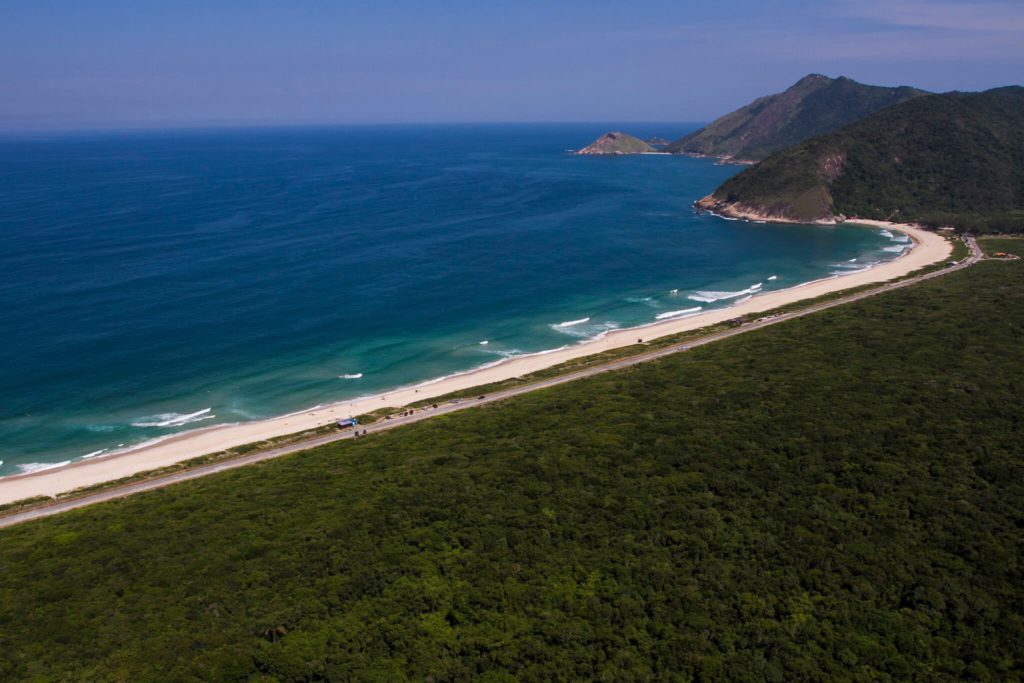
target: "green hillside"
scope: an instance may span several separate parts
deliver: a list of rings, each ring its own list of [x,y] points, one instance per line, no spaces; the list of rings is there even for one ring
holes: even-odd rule
[[[984,262],[963,272],[636,367],[450,416],[0,531],[0,680],[702,680],[1016,680],[1024,674],[1024,420],[1024,262]]]
[[[622,155],[646,153],[656,151],[652,145],[634,136],[620,132],[608,132],[586,147],[575,153],[579,155]]]
[[[976,231],[1024,231],[1024,88],[1015,86],[978,93],[953,93],[917,98],[877,113],[838,132],[809,140],[773,156],[727,181],[712,195],[719,209],[727,210],[731,204],[795,220],[825,219],[837,215],[949,224]]]
[[[718,119],[707,126],[670,144],[665,151],[740,160],[760,160],[777,151],[823,133],[831,132],[882,109],[926,93],[910,87],[884,87],[865,85],[844,77],[833,79],[822,75],[812,74],[800,80],[784,92],[760,98],[740,109]]]

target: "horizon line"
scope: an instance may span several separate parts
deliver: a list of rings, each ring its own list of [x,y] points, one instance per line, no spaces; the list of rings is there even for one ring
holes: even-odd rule
[[[55,135],[122,134],[170,132],[202,132],[297,129],[387,128],[446,126],[513,126],[598,125],[690,125],[703,126],[709,121],[691,120],[670,120],[636,119],[632,120],[542,120],[512,121],[468,120],[388,122],[350,122],[232,123],[134,124],[88,127],[20,128],[5,128],[0,125],[0,137],[33,137]]]

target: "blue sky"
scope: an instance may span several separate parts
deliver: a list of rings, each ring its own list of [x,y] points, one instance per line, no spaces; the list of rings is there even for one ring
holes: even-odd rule
[[[294,0],[289,1],[11,0],[0,4],[0,130],[182,126],[467,121],[706,121],[764,94],[781,90],[809,72],[848,76],[867,83],[916,86],[936,91],[981,89],[1024,81],[1024,1],[844,0],[589,1],[532,1]]]

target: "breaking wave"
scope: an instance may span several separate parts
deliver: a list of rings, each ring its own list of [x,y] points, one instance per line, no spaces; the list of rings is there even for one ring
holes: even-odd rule
[[[712,303],[717,301],[738,298],[747,295],[753,295],[761,290],[763,283],[759,282],[743,290],[731,292],[727,291],[698,291],[693,294],[688,296],[689,299],[705,303]]]
[[[672,318],[690,315],[700,312],[703,308],[699,306],[697,307],[667,312],[656,315],[655,318],[660,320],[663,319]]]
[[[54,463],[27,463],[17,465],[20,474],[27,474],[51,469],[70,464],[71,460],[67,460]]]
[[[555,328],[563,328],[570,327],[582,324],[590,321],[590,317],[585,317],[585,318],[569,321],[559,323],[554,325]]]
[[[131,425],[137,427],[176,427],[204,420],[215,418],[217,416],[210,414],[211,408],[207,408],[190,414],[166,413],[139,418],[137,422],[132,422]]]
[[[338,376],[339,378],[344,379],[359,379],[363,377],[363,373],[353,373],[349,374],[343,374]]]
[[[619,324],[613,321],[609,321],[601,323],[590,323],[587,317],[586,322],[582,321],[567,321],[573,324],[562,323],[549,325],[550,329],[563,334],[582,339],[600,338],[610,331],[619,328]]]
[[[904,245],[895,245],[891,246],[885,247],[884,246],[883,251],[893,253],[899,253],[904,251],[907,247]]]

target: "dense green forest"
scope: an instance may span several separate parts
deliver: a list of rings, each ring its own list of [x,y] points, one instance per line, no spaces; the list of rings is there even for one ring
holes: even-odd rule
[[[810,74],[783,92],[763,97],[668,145],[665,150],[674,153],[697,154],[746,160],[758,160],[815,136],[831,132],[880,110],[926,93],[910,87],[886,87],[866,85],[845,77],[833,79],[819,74]]]
[[[879,112],[834,133],[817,137],[772,156],[724,183],[714,194],[716,201],[739,204],[804,221],[840,215],[919,222],[932,225],[952,225],[976,232],[1024,232],[1024,88],[1015,86],[978,93],[952,93],[919,97]]]
[[[1024,262],[984,262],[961,272],[636,367],[476,409],[0,531],[0,680],[595,680],[760,681],[1012,680],[1024,677],[1024,344]]]

